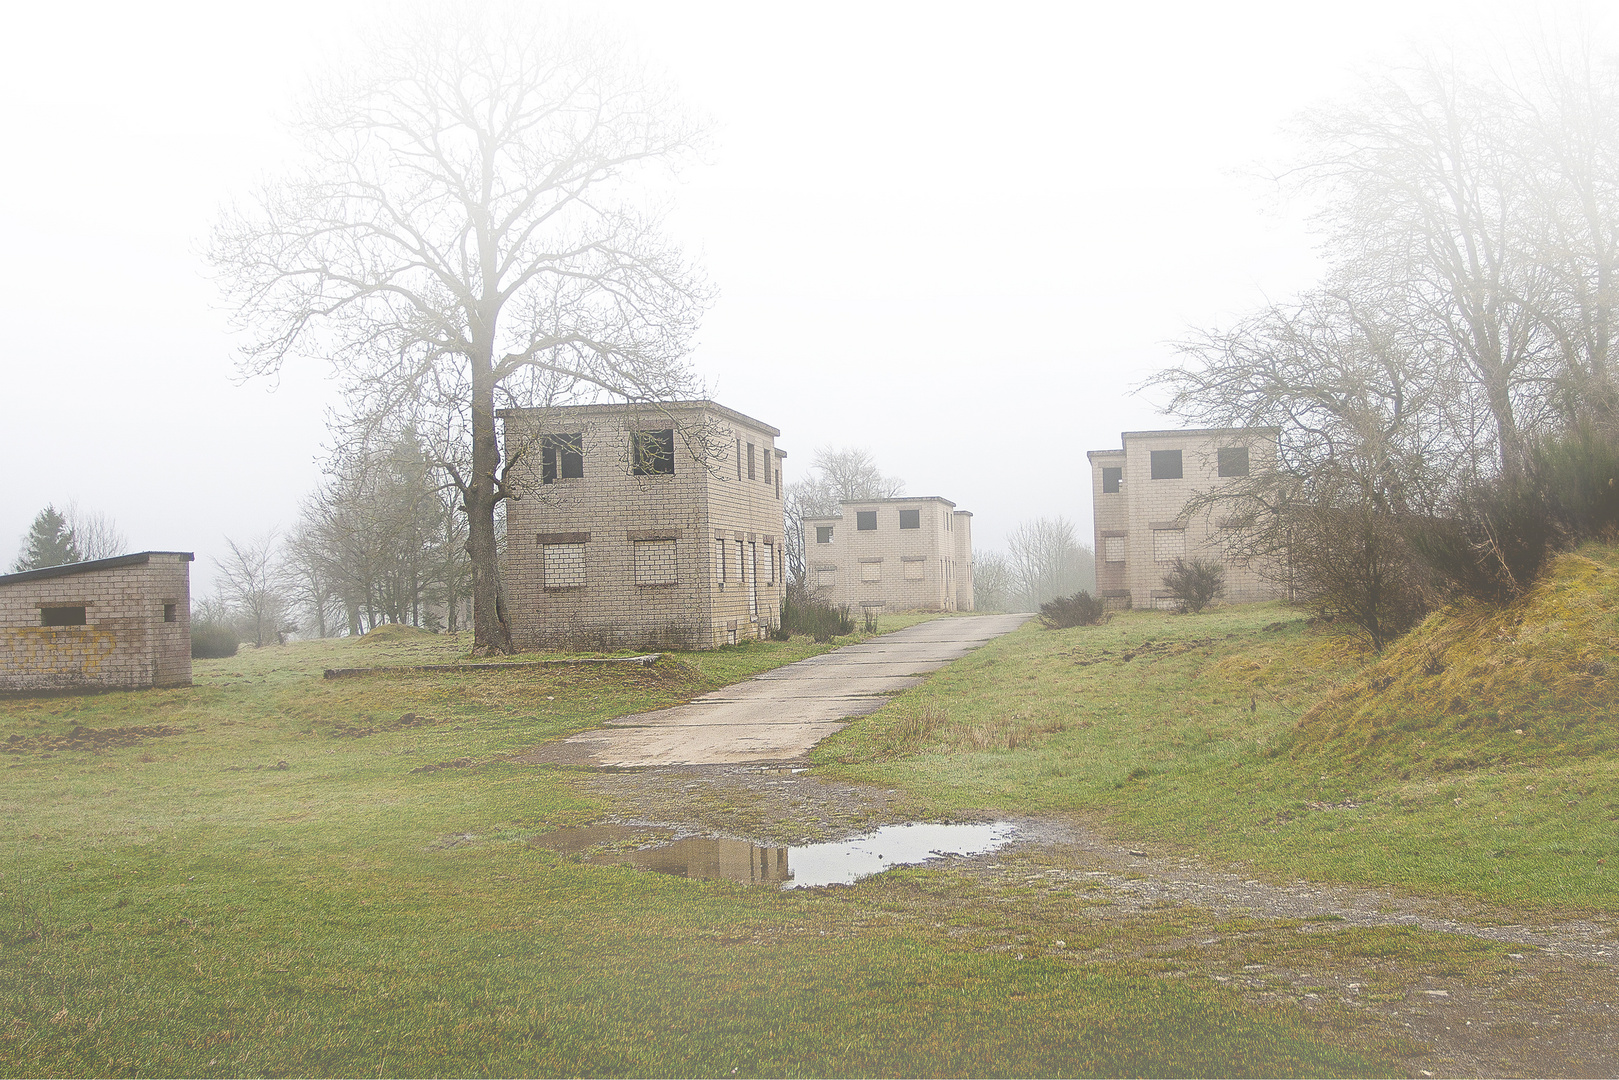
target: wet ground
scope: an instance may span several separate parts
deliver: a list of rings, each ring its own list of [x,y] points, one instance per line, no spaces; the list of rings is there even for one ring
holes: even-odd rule
[[[980,830],[1004,829],[1002,848],[933,857],[926,865],[958,873],[960,887],[929,891],[879,874],[865,880],[885,918],[908,920],[989,949],[1052,954],[1080,964],[1108,955],[1174,956],[1160,977],[1208,979],[1267,1002],[1291,1005],[1332,1025],[1348,1012],[1411,1039],[1410,1075],[1619,1076],[1619,928],[1613,920],[1528,921],[1486,906],[1407,895],[1394,890],[1272,881],[1113,837],[1077,819],[1000,819],[987,816],[962,823]],[[838,870],[871,870],[871,855],[888,854],[859,839],[907,822],[913,815],[900,792],[825,781],[789,767],[700,766],[590,772],[576,783],[618,809],[609,823],[532,841],[594,861],[617,862],[683,875],[725,877],[773,887],[811,883],[812,852],[824,853]],[[1329,935],[1360,927],[1409,927],[1496,943],[1498,964],[1462,971],[1394,960],[1362,961],[1324,937],[1302,951],[1309,965],[1248,962],[1257,947],[1299,956],[1302,935]],[[1170,916],[1209,927],[1167,944],[1150,934],[1109,933],[1104,947],[1068,948],[1053,935],[1075,936],[1075,926],[1143,926]],[[914,847],[941,850],[952,845],[922,842]]]

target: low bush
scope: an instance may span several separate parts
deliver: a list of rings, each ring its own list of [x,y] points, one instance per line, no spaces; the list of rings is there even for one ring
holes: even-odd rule
[[[1105,600],[1092,596],[1088,591],[1082,590],[1070,596],[1057,598],[1040,605],[1040,619],[1044,625],[1052,629],[1097,625],[1107,621],[1110,617]]]
[[[850,607],[846,605],[835,605],[803,588],[790,586],[782,604],[781,629],[789,634],[800,633],[809,635],[817,642],[829,642],[833,637],[853,633],[855,624]]]
[[[1181,613],[1200,613],[1225,592],[1223,565],[1212,560],[1175,558],[1163,580],[1163,588],[1171,594]]]
[[[206,659],[215,659],[235,656],[238,650],[238,634],[232,626],[221,622],[193,620],[191,624],[191,654],[193,658]]]

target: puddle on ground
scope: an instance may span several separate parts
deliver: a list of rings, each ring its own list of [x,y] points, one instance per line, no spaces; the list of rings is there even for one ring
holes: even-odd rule
[[[646,837],[647,830],[615,825],[564,828],[534,839],[531,844],[566,854],[593,852],[584,857],[586,862],[608,865],[634,865],[662,873],[693,878],[715,878],[747,883],[770,883],[786,889],[851,883],[896,866],[915,865],[946,856],[971,856],[999,849],[1014,837],[1017,827],[1007,822],[987,824],[948,824],[914,823],[882,827],[872,833],[841,842],[778,847],[764,846],[727,838],[690,837],[657,846],[609,851],[594,850]]]

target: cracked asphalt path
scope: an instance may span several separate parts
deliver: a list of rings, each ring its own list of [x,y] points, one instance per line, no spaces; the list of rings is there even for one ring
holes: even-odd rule
[[[986,615],[933,620],[785,666],[696,698],[688,704],[618,718],[599,728],[581,732],[516,759],[523,762],[622,767],[759,764],[801,760],[815,744],[843,727],[849,719],[875,712],[894,694],[918,683],[927,675],[1025,622],[1029,615]]]

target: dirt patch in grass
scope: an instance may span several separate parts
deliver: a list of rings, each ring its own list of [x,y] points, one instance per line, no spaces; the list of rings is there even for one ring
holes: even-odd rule
[[[168,725],[131,726],[112,728],[91,728],[81,725],[77,725],[66,735],[43,735],[28,737],[12,734],[0,748],[10,754],[17,754],[80,751],[100,752],[110,748],[135,745],[146,739],[184,734],[184,729]]]
[[[412,712],[406,712],[396,719],[362,727],[341,722],[334,725],[330,736],[334,738],[363,738],[382,732],[393,732],[412,728],[436,725],[445,721],[425,716]]]

